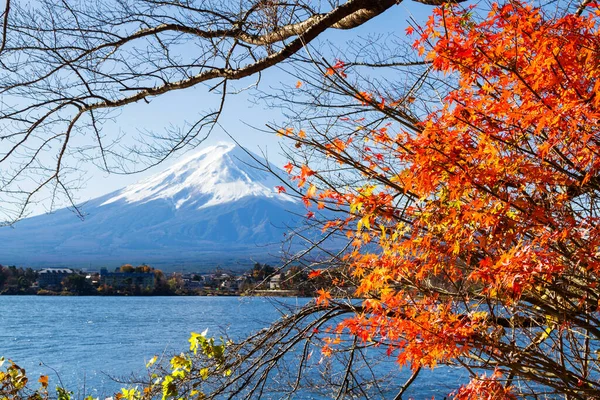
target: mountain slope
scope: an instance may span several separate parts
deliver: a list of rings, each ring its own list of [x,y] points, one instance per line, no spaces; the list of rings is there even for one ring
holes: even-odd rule
[[[82,207],[86,217],[82,222],[68,209],[19,221],[13,228],[0,228],[0,264],[43,266],[53,265],[74,267],[144,263],[167,266],[199,266],[265,260],[273,256],[289,226],[297,223],[297,214],[304,214],[303,206],[290,197],[276,193],[274,188],[280,182],[269,173],[258,169],[256,161],[241,149],[231,144],[219,144],[205,149],[179,162],[162,172],[123,189],[90,201]]]

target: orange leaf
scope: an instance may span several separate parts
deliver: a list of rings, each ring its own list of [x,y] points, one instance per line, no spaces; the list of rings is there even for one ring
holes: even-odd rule
[[[38,380],[38,381],[44,389],[48,387],[48,376],[42,374]]]
[[[317,305],[329,306],[331,298],[331,294],[327,291],[323,289],[319,289],[317,292],[319,295],[316,300]]]
[[[287,164],[283,166],[284,170],[289,174],[291,174],[292,170],[294,169],[294,165],[289,162]]]
[[[318,277],[322,274],[323,270],[313,270],[315,271],[311,271],[308,275],[308,278],[311,279]]]

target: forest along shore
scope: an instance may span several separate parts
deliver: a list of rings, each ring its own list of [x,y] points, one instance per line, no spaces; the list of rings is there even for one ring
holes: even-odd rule
[[[0,266],[0,295],[99,296],[261,296],[288,297],[313,297],[318,289],[327,283],[323,278],[309,279],[307,272],[298,267],[293,266],[283,270],[275,268],[267,264],[255,263],[251,269],[241,273],[216,267],[212,272],[173,272],[168,274],[147,265],[134,266],[127,264],[110,271],[104,267],[97,271],[63,268],[48,268],[37,270],[12,266]],[[355,288],[340,288],[339,295],[352,294]]]

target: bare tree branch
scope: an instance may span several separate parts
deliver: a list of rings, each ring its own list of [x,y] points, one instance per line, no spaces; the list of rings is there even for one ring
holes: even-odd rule
[[[290,2],[264,1],[244,1],[238,4],[215,2],[211,0],[186,1],[128,0],[122,2],[66,0],[60,2],[42,0],[33,4],[7,3],[4,10],[0,59],[0,220],[12,222],[27,215],[28,205],[46,197],[63,197],[67,205],[76,206],[72,191],[78,185],[60,183],[61,169],[73,171],[76,164],[93,162],[107,172],[128,173],[144,170],[162,161],[171,154],[185,146],[198,144],[210,131],[220,115],[227,95],[236,92],[227,82],[238,81],[261,74],[273,66],[295,61],[295,55],[329,29],[353,29],[376,17],[397,4],[398,0],[351,0],[323,7],[297,0]],[[123,107],[175,91],[212,83],[215,79],[220,94],[214,110],[207,110],[179,132],[152,133],[149,141],[141,138],[132,145],[120,145],[122,135],[108,134],[104,126]],[[91,131],[95,145],[83,144],[81,138]],[[53,184],[54,190],[46,192]]]

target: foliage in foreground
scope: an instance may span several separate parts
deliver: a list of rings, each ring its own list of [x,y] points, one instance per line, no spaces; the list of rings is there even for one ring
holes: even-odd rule
[[[447,363],[461,365],[471,373],[472,381],[456,393],[458,398],[512,398],[516,395],[547,396],[587,399],[600,397],[600,289],[600,208],[600,41],[598,4],[587,2],[570,11],[513,1],[492,4],[488,14],[455,5],[440,7],[425,25],[406,29],[416,38],[413,47],[429,67],[402,97],[389,97],[392,87],[381,86],[379,91],[362,89],[351,80],[353,68],[340,61],[326,69],[328,93],[352,99],[356,107],[326,126],[279,131],[293,140],[306,156],[286,166],[303,190],[305,201],[349,212],[350,216],[328,221],[324,230],[341,232],[352,240],[351,250],[342,260],[363,301],[361,310],[337,325],[337,331],[386,347],[399,363],[415,370]],[[353,186],[330,173],[336,162],[339,170],[353,171]],[[432,94],[440,96],[440,107],[432,110],[431,103],[417,102]],[[319,299],[323,304],[332,301],[326,289]]]
[[[142,383],[124,388],[113,396],[116,400],[134,400],[160,398],[164,400],[177,398],[194,399],[202,399],[206,397],[202,390],[203,382],[211,376],[220,375],[226,377],[231,375],[232,371],[226,368],[225,350],[228,344],[223,340],[217,341],[213,338],[207,338],[205,330],[203,333],[192,333],[190,339],[190,351],[173,356],[166,365],[156,364],[159,358],[155,355],[146,365],[149,372],[149,378]],[[0,400],[46,400],[53,398],[60,400],[69,400],[73,399],[73,393],[61,386],[56,386],[56,395],[50,395],[49,390],[49,376],[43,375],[38,378],[39,388],[33,389],[25,370],[13,362],[9,360],[4,370],[0,370]],[[5,358],[0,358],[0,368],[5,362]],[[94,400],[93,396],[87,396],[84,400]]]

